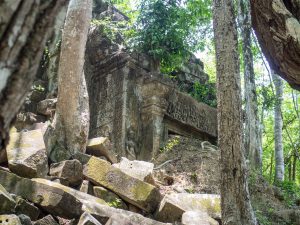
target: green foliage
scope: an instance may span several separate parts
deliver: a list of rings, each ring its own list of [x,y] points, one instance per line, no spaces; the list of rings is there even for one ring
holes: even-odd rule
[[[121,199],[115,198],[117,199],[115,199],[112,201],[108,202],[108,205],[111,207],[117,208],[121,208],[122,204]]]
[[[210,4],[199,4],[199,3],[207,3],[210,1],[188,0],[190,1],[176,0],[146,0],[141,2],[138,9],[139,13],[135,27],[137,31],[135,35],[131,39],[131,45],[139,51],[144,52],[151,56],[156,60],[160,62],[162,73],[170,73],[187,60],[190,51],[195,51],[203,47],[197,35],[200,29],[200,22],[202,25],[208,23],[211,16],[207,6]]]
[[[216,93],[216,88],[214,83],[201,84],[198,82],[196,82],[193,87],[193,89],[189,94],[198,101],[201,102],[203,102],[213,107],[215,107],[217,106]]]
[[[101,29],[103,35],[107,37],[108,39],[114,43],[126,42],[126,39],[130,32],[134,32],[130,29],[129,23],[126,21],[113,21],[111,17],[107,16],[109,17],[107,17],[100,19],[93,19],[91,22],[92,25],[97,26]]]
[[[284,199],[286,203],[290,206],[296,205],[295,204],[296,200],[299,200],[300,198],[300,188],[298,185],[291,181],[286,181],[282,182],[276,182],[275,185],[280,188],[283,193]]]
[[[168,140],[168,141],[165,146],[160,149],[160,152],[163,153],[171,151],[174,147],[180,143],[179,137],[177,136],[176,136],[173,138]]]

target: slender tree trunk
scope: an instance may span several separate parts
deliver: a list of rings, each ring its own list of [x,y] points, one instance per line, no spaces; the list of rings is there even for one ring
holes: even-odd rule
[[[15,0],[13,1],[0,1],[0,78],[0,151],[4,149],[8,142],[8,131],[16,115],[20,109],[31,87],[37,71],[45,46],[46,42],[51,34],[55,17],[62,7],[67,2],[64,0],[51,0],[47,1],[23,0]]]
[[[276,96],[275,104],[274,109],[274,130],[275,150],[275,181],[283,181],[284,179],[284,160],[283,149],[282,134],[283,122],[281,112],[282,101],[283,95],[283,83],[280,77],[273,73],[272,74],[273,80],[275,88]]]
[[[274,176],[272,176],[273,170],[273,165],[274,157],[274,153],[273,151],[271,158],[271,163],[269,176],[269,180],[272,181],[272,177]]]
[[[243,49],[244,70],[245,102],[245,129],[244,138],[246,158],[250,161],[250,165],[251,169],[257,171],[261,174],[262,172],[262,150],[261,129],[261,125],[258,116],[257,94],[256,93],[255,77],[253,63],[253,56],[251,48],[251,25],[250,2],[247,0],[239,0],[239,7],[240,9],[239,18],[241,30]]]
[[[295,181],[296,179],[296,172],[297,158],[296,154],[294,151],[293,160],[293,167],[292,176],[292,180]]]
[[[222,223],[225,225],[252,225],[256,224],[256,219],[254,215],[250,201],[247,179],[247,172],[245,163],[243,139],[241,99],[241,92],[239,72],[238,44],[237,39],[237,33],[235,21],[233,0],[214,0],[214,9],[213,13],[214,23],[214,30],[216,51],[217,71],[218,111],[218,130],[219,146],[221,150],[221,191]]]
[[[89,124],[89,116],[88,97],[85,78],[83,69],[86,43],[88,31],[92,14],[92,0],[87,0],[83,1],[79,0],[71,0],[68,9],[66,19],[62,36],[61,51],[58,74],[58,99],[56,112],[56,116],[54,124],[54,137],[48,144],[48,151],[50,151],[50,157],[52,161],[61,161],[69,158],[78,151],[85,152],[85,149],[88,136]]]

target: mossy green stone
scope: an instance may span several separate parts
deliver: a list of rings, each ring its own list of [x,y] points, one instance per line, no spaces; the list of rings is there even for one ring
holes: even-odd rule
[[[112,166],[106,161],[95,157],[91,157],[84,169],[84,176],[89,180],[96,185],[100,185],[110,190],[118,195],[123,199],[128,202],[146,211],[153,212],[156,208],[161,199],[161,196],[158,189],[152,185],[149,184],[130,176],[124,173],[120,170]]]

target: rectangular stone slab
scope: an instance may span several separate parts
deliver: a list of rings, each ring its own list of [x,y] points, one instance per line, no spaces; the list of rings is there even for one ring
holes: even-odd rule
[[[64,187],[63,185],[59,186],[55,186],[53,181],[49,183],[45,182],[40,182],[32,180],[26,178],[22,178],[14,174],[4,171],[0,171],[0,184],[9,192],[19,196],[32,202],[38,205],[50,213],[55,215],[64,217],[69,218],[79,217],[82,213],[82,203],[79,201],[72,195],[66,192],[62,187]]]
[[[10,135],[10,139],[9,144],[7,147],[7,154],[9,169],[13,172],[23,177],[33,178],[34,177],[46,177],[48,170],[48,160],[45,146],[41,130],[33,130],[28,132],[12,133]]]
[[[32,179],[22,178],[6,171],[0,170],[0,183],[11,193],[22,196],[25,199],[27,199],[45,209],[52,214],[56,216],[61,216],[65,218],[79,218],[83,212],[88,212],[97,219],[105,224],[109,218],[113,217],[121,221],[125,220],[129,220],[132,225],[167,225],[166,223],[162,223],[142,216],[142,215],[128,211],[111,207],[106,204],[103,200],[60,184],[43,179]]]
[[[189,211],[199,211],[207,213],[213,218],[221,218],[221,214],[220,195],[208,194],[200,194],[178,193],[171,193],[173,194],[166,195],[162,201],[158,210],[157,210],[155,218],[160,221],[165,222],[172,222],[180,221],[182,216],[184,212]]]
[[[124,173],[120,170],[112,166],[108,162],[95,157],[91,157],[87,164],[85,165],[83,173],[86,178],[96,185],[104,186],[106,188],[112,191],[118,195],[126,201],[140,208],[149,212],[153,212],[155,210],[161,199],[161,196],[158,189],[152,185],[149,184],[130,176]]]

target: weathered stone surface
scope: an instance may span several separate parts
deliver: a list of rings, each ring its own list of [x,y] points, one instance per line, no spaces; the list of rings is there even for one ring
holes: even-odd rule
[[[119,196],[112,192],[102,187],[98,186],[94,186],[93,189],[94,196],[95,196],[102,199],[107,202],[110,206],[117,208],[127,209],[128,208],[121,198]]]
[[[179,91],[174,83],[162,78],[153,64],[153,60],[144,55],[138,54],[132,54],[121,48],[116,44],[110,42],[100,29],[93,27],[90,30],[87,45],[86,58],[85,65],[88,69],[86,74],[90,99],[91,120],[90,137],[109,137],[112,143],[112,148],[114,152],[131,160],[137,159],[144,160],[151,160],[159,150],[159,148],[164,141],[164,135],[171,132],[185,136],[200,138],[204,140],[209,140],[216,141],[217,133],[217,114],[216,109],[210,107],[205,104],[198,102],[190,96]],[[189,65],[182,68],[180,81],[190,83],[186,86],[191,87],[193,82],[197,81],[206,82],[207,76],[203,71],[203,66],[199,60],[191,58]],[[116,56],[115,52],[120,52]]]
[[[141,161],[136,161],[138,160],[131,161],[126,158],[122,157],[122,158],[120,162],[121,163],[113,164],[113,166],[119,169],[123,172],[142,181],[144,181],[146,182],[154,185],[154,179],[152,176],[153,171],[154,167],[154,164],[149,162]]]
[[[59,163],[55,163],[51,164],[50,169],[50,175],[52,176],[56,176],[67,180],[71,186],[80,184],[80,183],[82,180],[82,172],[83,168],[81,163],[77,160],[76,159],[74,160],[69,160],[63,161]]]
[[[187,211],[199,211],[208,213],[209,216],[213,218],[221,218],[220,195],[202,194],[176,193],[173,193],[164,197],[156,214],[156,218],[160,221],[166,222],[170,222],[181,221],[182,214]]]
[[[16,214],[24,214],[30,217],[30,219],[34,221],[37,220],[38,217],[40,213],[40,210],[33,204],[25,200],[18,196],[16,198],[16,203],[15,210]]]
[[[184,213],[183,212],[182,219],[182,224],[185,225],[219,225],[219,223],[215,220],[210,217],[209,216],[206,212],[198,211],[188,211]]]
[[[40,101],[37,105],[37,112],[43,115],[48,116],[53,116],[54,114],[57,101],[57,98],[53,99],[47,99]]]
[[[64,190],[65,186],[47,180],[41,179],[30,179],[18,177],[18,176],[8,172],[0,170],[0,182],[9,192],[19,196],[32,202],[38,205],[50,213],[58,216],[62,216],[67,218],[71,218],[78,217],[82,214],[82,203],[75,197],[69,193]],[[69,206],[72,205],[72,207]]]
[[[37,177],[45,177],[48,172],[48,161],[45,147],[43,137],[41,130],[33,130],[33,131],[14,133],[11,134],[9,145],[7,147],[7,153],[9,169],[13,172],[21,176],[30,178]]]
[[[34,225],[59,225],[51,215],[48,215],[39,220],[34,223]]]
[[[18,216],[14,215],[0,215],[0,222],[1,220],[0,224],[3,225],[22,225],[20,219],[19,220]]]
[[[92,194],[93,192],[93,188],[91,182],[87,180],[83,180],[82,182],[79,190],[82,192],[89,194]]]
[[[91,157],[91,158],[85,166],[83,173],[85,177],[96,185],[100,185],[105,187],[112,191],[118,195],[123,199],[128,202],[140,208],[153,213],[161,199],[160,193],[157,188],[151,185],[141,181],[128,175],[124,173],[120,170],[112,166],[107,162],[103,160],[99,159],[95,157]],[[101,173],[98,172],[101,171]]]
[[[81,216],[79,221],[77,225],[100,225],[102,224],[93,217],[93,216],[86,212],[84,212]]]
[[[16,202],[14,200],[2,185],[0,183],[0,213],[3,214],[13,212]]]
[[[32,222],[29,216],[23,214],[19,214],[18,216],[22,225],[32,225]]]
[[[87,153],[98,157],[104,156],[105,157],[112,163],[117,163],[117,159],[115,154],[112,150],[112,145],[108,138],[106,137],[97,137],[99,138],[95,138],[88,140],[88,142],[86,150]]]
[[[0,170],[0,183],[8,190],[12,193],[19,195],[33,202],[52,214],[57,216],[61,216],[65,218],[79,218],[85,210],[101,222],[105,223],[110,217],[114,216],[120,220],[126,218],[129,220],[135,225],[141,224],[146,225],[163,225],[166,223],[161,223],[148,218],[146,218],[139,214],[123,210],[110,207],[103,200],[90,195],[48,180],[42,179],[32,179],[22,178],[8,172]]]

